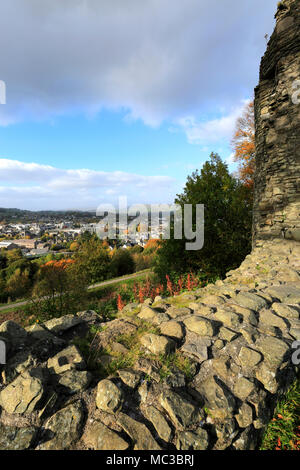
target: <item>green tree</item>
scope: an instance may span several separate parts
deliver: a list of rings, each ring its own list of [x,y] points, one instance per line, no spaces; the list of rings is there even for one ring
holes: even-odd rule
[[[188,178],[182,194],[177,195],[175,203],[180,205],[184,212],[184,204],[192,204],[195,218],[196,204],[204,204],[204,239],[204,245],[202,249],[197,251],[186,251],[185,246],[186,240],[176,240],[172,239],[173,229],[171,225],[171,239],[163,241],[156,257],[155,270],[162,280],[166,274],[179,273],[202,270],[208,277],[225,276],[226,271],[237,267],[246,255],[251,251],[251,218],[252,210],[250,190],[230,174],[226,165],[217,154],[212,153],[209,160],[204,165],[200,172],[196,171]],[[195,230],[195,222],[192,229]]]
[[[133,273],[135,269],[135,263],[132,255],[128,249],[125,249],[119,248],[114,254],[111,261],[110,269],[110,273],[111,277],[116,277],[128,274]]]
[[[75,265],[74,263],[74,268],[82,273],[86,277],[87,281],[91,284],[105,280],[108,276],[111,259],[110,259],[107,248],[103,244],[101,240],[96,236],[89,237],[91,238],[81,240],[79,247],[74,255]]]

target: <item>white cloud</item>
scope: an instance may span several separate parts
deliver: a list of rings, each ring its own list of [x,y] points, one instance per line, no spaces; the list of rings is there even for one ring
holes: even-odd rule
[[[164,120],[171,122],[183,116],[194,116],[207,107],[211,109],[239,102],[246,95],[250,94],[258,79],[258,69],[260,58],[265,49],[264,35],[272,31],[277,0],[210,1],[198,0],[175,1],[171,0],[58,0],[1,0],[0,30],[1,58],[0,79],[7,83],[7,104],[0,107],[0,126],[30,118],[42,119],[68,113],[84,112],[91,116],[104,108],[124,111],[129,119],[141,119],[148,125],[157,126]],[[230,125],[225,118],[219,125],[225,130]],[[191,139],[197,139],[197,133],[192,122]],[[213,125],[205,131],[213,133]]]
[[[50,166],[7,159],[0,159],[0,206],[39,209],[94,209],[102,202],[116,202],[118,196],[126,195],[130,204],[141,202],[146,203],[171,202],[177,188],[176,181],[166,176],[146,176],[118,171],[112,172],[105,172],[86,169],[76,169],[64,170]]]
[[[243,100],[241,105],[232,110],[229,114],[222,116],[218,118],[206,121],[197,121],[193,115],[178,119],[178,125],[182,128],[186,135],[188,142],[192,144],[205,145],[222,141],[226,141],[230,142],[232,138],[236,124],[236,120],[241,114],[245,105],[250,100]]]

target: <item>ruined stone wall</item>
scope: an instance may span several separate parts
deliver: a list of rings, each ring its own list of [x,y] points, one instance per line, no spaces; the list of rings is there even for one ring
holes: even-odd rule
[[[295,88],[300,77],[300,2],[296,0],[284,0],[279,6],[276,16],[276,26],[269,42],[267,50],[261,62],[259,84],[255,91],[256,145],[257,149],[256,158],[255,197],[253,217],[253,237],[254,245],[258,239],[286,238],[300,241],[300,91]]]

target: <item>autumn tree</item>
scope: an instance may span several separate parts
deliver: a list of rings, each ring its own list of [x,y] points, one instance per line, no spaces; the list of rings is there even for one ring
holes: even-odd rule
[[[255,169],[255,130],[254,107],[253,101],[245,105],[242,115],[237,119],[235,132],[232,141],[232,145],[234,153],[234,160],[239,163],[239,178],[247,187],[253,187],[254,182],[253,177]]]

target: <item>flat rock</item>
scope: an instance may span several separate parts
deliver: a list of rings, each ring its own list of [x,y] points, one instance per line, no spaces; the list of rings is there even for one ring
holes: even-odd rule
[[[192,425],[199,416],[197,408],[183,397],[176,393],[171,390],[162,392],[159,399],[160,404],[163,408],[168,414],[175,427],[179,429],[185,428]]]
[[[44,393],[44,389],[42,380],[34,375],[34,371],[32,369],[31,371],[27,371],[20,375],[0,392],[0,403],[7,413],[13,414],[11,413],[19,414],[30,413],[36,409]]]
[[[37,447],[40,450],[63,450],[67,449],[80,438],[84,418],[84,414],[81,402],[79,401],[71,404],[60,410],[51,416],[44,426],[45,434],[45,439],[48,439]]]
[[[5,426],[0,423],[0,450],[24,450],[29,449],[36,435],[37,430],[34,426],[24,428],[20,428],[13,426]]]
[[[268,305],[267,301],[263,298],[255,294],[247,292],[240,292],[240,293],[236,295],[235,299],[234,299],[237,304],[255,311],[259,311],[259,310],[268,306]]]
[[[200,428],[195,431],[179,431],[177,435],[176,444],[176,450],[206,450],[209,445],[209,441],[208,434],[205,430]]]
[[[212,337],[214,334],[214,329],[213,325],[211,321],[205,318],[195,315],[193,315],[184,320],[185,325],[188,330],[202,336],[208,336]]]
[[[168,354],[174,351],[175,349],[175,343],[171,339],[164,337],[166,336],[161,336],[150,333],[142,336],[140,339],[141,344],[149,351],[154,354],[158,355],[159,354]]]
[[[271,307],[277,314],[284,318],[291,319],[299,319],[300,313],[298,309],[294,307],[284,304],[276,302],[274,302]]]
[[[81,354],[76,346],[72,345],[64,349],[54,356],[48,360],[47,364],[48,370],[52,373],[60,374],[72,369],[83,370],[86,366],[85,362]]]
[[[146,406],[145,409],[144,414],[147,419],[152,423],[156,431],[160,438],[166,442],[167,442],[171,439],[172,431],[167,421],[164,417],[161,412],[157,410],[154,406]]]
[[[64,392],[70,394],[74,394],[81,391],[87,389],[92,379],[91,373],[86,371],[79,371],[74,369],[65,372],[59,376],[58,382],[57,382],[59,386],[63,387]]]
[[[273,369],[281,365],[281,363],[285,361],[287,355],[290,350],[289,346],[283,341],[277,338],[265,336],[266,337],[259,337],[254,346],[262,352],[265,362],[266,360]]]
[[[161,448],[155,440],[152,435],[148,429],[144,424],[137,421],[127,415],[123,413],[119,412],[117,416],[117,422],[132,439],[134,444],[134,450],[161,450]]]
[[[120,436],[115,432],[109,429],[109,428],[99,421],[95,421],[89,425],[82,438],[86,446],[91,449],[96,450],[126,450],[129,448],[129,444]]]
[[[120,378],[127,386],[131,388],[135,388],[139,383],[141,379],[141,373],[138,372],[132,369],[122,369],[117,371],[118,374]]]
[[[181,324],[173,320],[169,320],[171,321],[164,322],[160,324],[160,330],[162,334],[170,337],[177,340],[181,340],[184,336],[184,333],[183,328]]]
[[[188,332],[186,336],[185,341],[183,345],[180,350],[181,351],[191,357],[195,359],[200,363],[208,359],[208,349],[212,343],[211,339],[206,337],[202,337],[196,334],[197,333]]]
[[[238,360],[242,367],[246,368],[250,367],[250,368],[254,367],[259,364],[262,360],[262,355],[258,352],[250,348],[246,347],[241,347],[238,357]]]
[[[71,328],[83,322],[83,319],[79,316],[69,314],[71,315],[66,315],[59,318],[54,318],[50,320],[49,320],[43,324],[47,329],[53,333],[58,334],[62,333]]]
[[[278,286],[273,286],[266,289],[266,292],[270,294],[274,299],[278,299],[280,302],[290,304],[299,304],[300,302],[300,288],[297,287],[293,285],[282,285]]]

